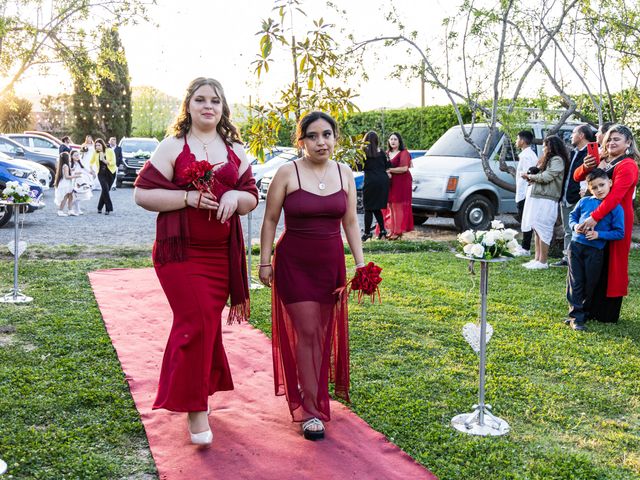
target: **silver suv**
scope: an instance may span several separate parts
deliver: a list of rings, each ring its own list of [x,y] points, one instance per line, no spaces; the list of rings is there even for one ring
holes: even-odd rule
[[[429,216],[453,217],[457,229],[461,231],[469,229],[480,230],[487,229],[496,214],[517,213],[515,194],[490,182],[483,170],[480,157],[471,145],[464,140],[461,127],[456,125],[450,129],[437,140],[425,156],[414,159],[411,171],[413,179],[412,207],[415,224],[423,224]],[[508,172],[500,172],[498,158],[505,137],[502,133],[491,147],[490,166],[497,176],[509,183],[515,185],[515,179]],[[541,145],[537,145],[548,133],[550,126],[544,123],[531,122],[530,126],[536,139],[532,147],[539,157],[542,153]],[[489,127],[485,124],[476,124],[471,132],[471,136],[477,145],[483,146],[489,134]],[[558,133],[569,147],[572,130],[580,123],[565,123]],[[506,159],[508,165],[517,168],[518,159],[514,149],[509,147]]]

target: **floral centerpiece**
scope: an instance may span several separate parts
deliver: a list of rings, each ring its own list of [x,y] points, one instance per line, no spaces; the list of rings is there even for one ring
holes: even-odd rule
[[[491,229],[487,231],[478,231],[468,230],[458,235],[459,249],[467,256],[472,259],[492,259],[500,257],[514,257],[519,245],[515,239],[517,232],[512,229],[505,229],[504,224],[499,221],[495,220],[491,222]]]
[[[18,204],[23,203],[30,203],[32,200],[30,187],[25,183],[20,183],[16,181],[8,181],[5,187],[2,191],[2,198],[9,202]]]

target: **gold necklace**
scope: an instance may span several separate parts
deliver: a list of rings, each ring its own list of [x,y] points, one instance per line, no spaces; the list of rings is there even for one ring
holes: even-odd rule
[[[318,176],[314,170],[309,167],[307,167],[314,175],[318,181],[318,189],[322,191],[326,189],[326,184],[324,183],[324,179],[328,171],[329,166],[329,162],[327,162],[327,165],[323,174],[322,177],[318,177]]]
[[[215,141],[218,135],[216,134],[210,141],[206,142],[204,142],[201,138],[196,135],[194,131],[190,131],[191,135],[201,143],[207,159],[208,161],[208,145]]]

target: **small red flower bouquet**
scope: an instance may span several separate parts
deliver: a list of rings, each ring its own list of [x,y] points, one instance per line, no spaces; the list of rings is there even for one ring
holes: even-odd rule
[[[185,170],[185,176],[189,181],[191,186],[195,188],[201,193],[208,193],[212,195],[216,201],[217,199],[213,192],[213,188],[215,184],[215,177],[213,169],[215,165],[206,160],[193,161]],[[211,210],[209,210],[209,222],[211,218]]]
[[[354,277],[347,283],[348,293],[349,294],[353,291],[358,291],[357,296],[358,302],[361,302],[364,296],[368,295],[373,303],[377,294],[378,300],[380,303],[380,296],[379,285],[383,279],[380,275],[382,268],[369,261],[367,265],[357,268]]]

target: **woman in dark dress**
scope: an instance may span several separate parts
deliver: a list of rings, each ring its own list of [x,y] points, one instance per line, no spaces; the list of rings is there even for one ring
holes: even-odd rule
[[[270,183],[261,233],[261,256],[259,275],[263,284],[272,287],[272,335],[275,395],[285,395],[294,422],[301,422],[304,438],[315,440],[324,436],[324,421],[330,420],[328,384],[330,379],[335,383],[335,394],[348,401],[349,379],[349,361],[346,295],[340,295],[336,291],[346,285],[346,270],[341,225],[351,250],[357,267],[365,266],[356,211],[356,188],[351,168],[331,160],[336,141],[337,127],[335,120],[324,112],[311,112],[300,120],[296,133],[297,145],[304,150],[303,157],[280,167]],[[273,263],[271,253],[277,224],[284,209],[286,230],[277,242]]]
[[[381,210],[387,207],[389,188],[389,176],[386,171],[390,166],[386,153],[380,150],[379,145],[379,138],[375,131],[371,131],[366,134],[364,139],[367,144],[365,148],[366,159],[364,165],[363,203],[365,212],[364,217],[364,233],[362,237],[362,241],[366,241],[372,237],[371,228],[374,215],[380,228],[378,236],[379,240],[388,234],[384,228],[384,218]]]
[[[233,390],[233,382],[222,340],[221,315],[228,300],[231,305],[227,321],[247,318],[249,300],[243,241],[239,217],[255,208],[258,201],[258,192],[237,128],[230,122],[230,111],[221,85],[215,79],[200,77],[191,82],[169,135],[160,144],[137,178],[134,198],[137,204],[150,211],[158,212],[153,258],[156,273],[173,312],[173,323],[164,354],[157,395],[152,408],[186,413],[191,442],[196,445],[209,445],[213,438],[208,418],[208,397],[217,392]],[[204,192],[193,188],[189,171],[196,160],[212,163],[215,182],[210,191]]]

